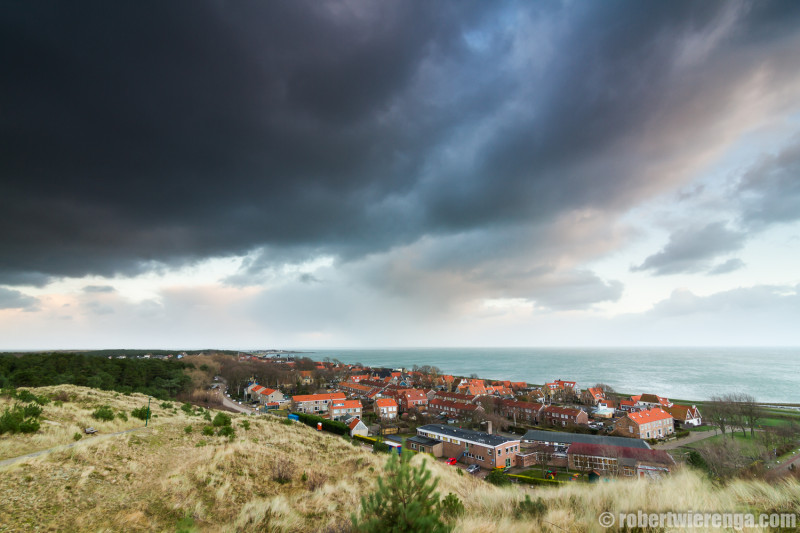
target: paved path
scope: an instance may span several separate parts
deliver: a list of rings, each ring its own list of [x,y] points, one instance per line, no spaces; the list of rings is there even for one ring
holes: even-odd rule
[[[85,439],[71,443],[54,447],[47,449],[16,457],[7,459],[0,461],[0,468],[13,464],[19,461],[57,451],[65,450],[80,444],[88,444],[105,440],[113,436],[150,429],[151,428],[140,427],[113,433],[100,435],[95,435]]]
[[[795,452],[795,454],[783,462],[778,466],[776,468],[777,471],[785,471],[789,470],[791,464],[794,464],[794,468],[797,470],[800,470],[800,452]]]
[[[668,450],[678,448],[686,445],[692,443],[712,437],[719,433],[715,430],[709,430],[707,431],[692,431],[688,437],[672,440],[664,443],[658,444],[652,446],[653,449]]]

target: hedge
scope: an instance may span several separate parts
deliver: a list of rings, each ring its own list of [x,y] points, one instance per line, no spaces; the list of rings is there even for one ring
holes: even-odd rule
[[[378,440],[374,437],[363,436],[357,434],[353,436],[353,439],[360,440],[366,443],[372,445]]]
[[[557,486],[568,482],[557,480],[550,480],[526,476],[515,474],[507,474],[509,477],[514,478],[522,482],[534,485],[553,486]]]
[[[349,434],[349,430],[348,426],[341,422],[329,420],[318,416],[302,413],[292,413],[297,415],[300,422],[316,429],[318,423],[322,422],[322,429],[329,432],[341,435]]]

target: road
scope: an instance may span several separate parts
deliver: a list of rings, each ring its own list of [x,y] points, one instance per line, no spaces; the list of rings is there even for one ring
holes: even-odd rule
[[[104,440],[113,436],[120,435],[128,433],[142,431],[150,428],[140,427],[113,433],[100,435],[96,435],[71,443],[54,447],[47,449],[16,457],[7,459],[0,461],[0,468],[10,465],[19,461],[57,451],[65,450],[78,445],[95,443]]]
[[[224,379],[219,378],[222,385],[221,389],[219,389],[219,393],[222,400],[223,405],[227,408],[235,411],[240,412],[247,414],[251,414],[255,411],[248,406],[240,405],[226,396],[225,393],[227,389],[227,384]]]

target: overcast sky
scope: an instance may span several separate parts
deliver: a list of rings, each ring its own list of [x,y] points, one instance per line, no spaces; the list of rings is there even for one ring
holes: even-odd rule
[[[800,345],[800,2],[608,2],[321,1],[187,2],[6,2],[0,15],[0,349],[127,347],[259,347]]]

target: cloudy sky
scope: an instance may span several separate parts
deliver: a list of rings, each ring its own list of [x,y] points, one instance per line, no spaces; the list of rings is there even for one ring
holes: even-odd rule
[[[5,3],[0,14],[0,349],[127,347],[260,347],[800,345],[800,2],[365,2],[184,2]]]

